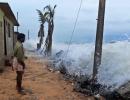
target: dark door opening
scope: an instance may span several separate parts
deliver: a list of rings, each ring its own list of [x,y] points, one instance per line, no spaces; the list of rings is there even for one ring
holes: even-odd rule
[[[6,22],[4,18],[4,54],[7,55],[7,50],[6,37]]]

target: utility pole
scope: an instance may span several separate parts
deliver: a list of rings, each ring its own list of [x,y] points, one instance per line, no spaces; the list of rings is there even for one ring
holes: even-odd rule
[[[30,38],[30,34],[28,29],[28,41]]]
[[[92,78],[94,81],[98,81],[97,80],[98,69],[101,64],[102,50],[103,36],[104,26],[104,22],[105,10],[105,6],[106,0],[99,0],[99,7],[98,12],[97,27],[96,35],[95,48],[94,60],[93,69],[93,76]]]

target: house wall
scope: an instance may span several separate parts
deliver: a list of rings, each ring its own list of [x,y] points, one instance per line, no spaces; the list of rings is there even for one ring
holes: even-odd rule
[[[4,63],[3,61],[4,57],[4,24],[3,20],[4,14],[2,10],[0,8],[0,68]]]
[[[14,26],[12,22],[5,16],[4,19],[5,19],[7,24],[6,25],[6,38],[7,52],[7,58],[11,58],[9,57],[13,56],[13,44],[14,32],[13,31],[14,27],[13,29]],[[8,24],[10,25],[10,30],[8,28],[9,27]],[[10,35],[9,36],[9,31],[10,31]]]
[[[0,71],[2,69],[2,65],[4,65],[5,58],[6,59],[10,59],[11,56],[13,56],[13,48],[14,46],[13,45],[14,41],[13,43],[14,33],[14,26],[12,22],[5,16],[3,11],[0,9]],[[7,52],[7,56],[5,56],[5,52],[4,48],[5,50],[4,45],[4,19],[6,22],[5,27],[6,25],[5,29],[6,33],[5,31],[6,37],[6,42]],[[9,33],[9,29],[10,31],[10,36]],[[9,27],[11,28],[8,28]]]
[[[14,44],[13,43],[14,46],[14,48],[17,41],[17,34],[19,34],[14,32],[14,42],[13,40]]]

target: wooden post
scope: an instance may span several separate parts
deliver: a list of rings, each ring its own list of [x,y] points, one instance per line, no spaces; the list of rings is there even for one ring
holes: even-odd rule
[[[97,27],[96,35],[95,48],[94,60],[93,71],[93,75],[92,79],[95,81],[97,81],[97,79],[98,69],[101,64],[102,49],[103,36],[104,26],[104,22],[105,10],[105,6],[106,0],[99,0],[99,8],[98,12]]]

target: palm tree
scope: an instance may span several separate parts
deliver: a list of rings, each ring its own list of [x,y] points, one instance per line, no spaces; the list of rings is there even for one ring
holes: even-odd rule
[[[45,54],[49,56],[51,55],[52,49],[52,38],[54,27],[54,17],[56,5],[55,5],[53,9],[52,9],[50,5],[47,6],[43,9],[47,11],[45,12],[48,13],[47,21],[48,23],[48,33],[45,43]]]
[[[44,24],[46,21],[46,16],[39,10],[37,10],[38,14],[39,14],[40,28],[38,34],[39,39],[40,37],[39,42],[37,45],[37,49],[40,49],[42,44],[43,44],[44,30]]]
[[[41,34],[43,32],[44,35],[44,26],[45,22],[49,23],[48,24],[48,32],[45,42],[45,52],[44,50],[45,55],[50,56],[52,51],[52,37],[54,29],[54,17],[56,5],[52,8],[50,5],[46,5],[48,6],[44,7],[44,13],[43,13],[39,10],[37,10],[39,14],[41,25],[42,23],[43,27],[40,28],[40,30],[42,30]],[[39,36],[42,37],[45,35],[40,36],[42,35]],[[44,40],[40,41],[43,42],[43,41]],[[44,38],[40,38],[42,39]]]

